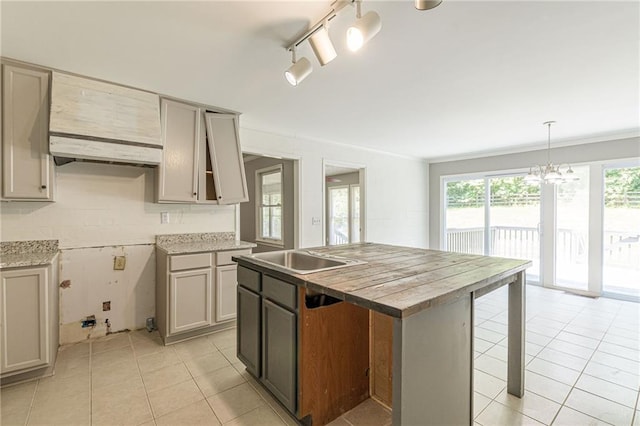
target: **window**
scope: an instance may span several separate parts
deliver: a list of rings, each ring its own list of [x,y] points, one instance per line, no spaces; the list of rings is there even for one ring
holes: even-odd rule
[[[283,240],[282,235],[282,208],[283,202],[282,179],[282,165],[278,166],[262,169],[256,171],[256,182],[257,194],[256,198],[257,236],[257,240],[281,245]]]

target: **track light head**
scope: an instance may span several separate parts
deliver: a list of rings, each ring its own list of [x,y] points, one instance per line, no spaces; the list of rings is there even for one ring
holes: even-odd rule
[[[415,8],[418,10],[428,10],[436,7],[441,4],[442,0],[415,0]]]
[[[335,59],[337,55],[326,26],[324,25],[310,37],[309,41],[315,55],[322,66],[323,66]]]
[[[348,48],[352,51],[357,51],[380,31],[381,27],[381,20],[378,14],[373,11],[369,11],[363,16],[358,18],[351,27],[348,28],[347,33],[347,42]]]
[[[299,60],[295,61],[295,52],[294,57],[293,64],[285,72],[285,77],[289,83],[293,86],[297,86],[301,82],[312,72],[312,67],[310,61],[305,57],[300,58]]]

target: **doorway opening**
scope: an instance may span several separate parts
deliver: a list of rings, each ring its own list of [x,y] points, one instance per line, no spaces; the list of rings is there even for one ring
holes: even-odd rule
[[[299,159],[283,158],[251,153],[243,153],[243,158],[249,194],[249,202],[241,203],[239,211],[240,239],[244,241],[257,243],[257,247],[252,251],[259,252],[292,249],[299,247],[298,217],[299,189]]]
[[[325,205],[324,212],[325,222],[324,237],[325,245],[334,245],[347,244],[365,241],[364,232],[364,177],[365,171],[364,167],[324,162],[324,195]]]

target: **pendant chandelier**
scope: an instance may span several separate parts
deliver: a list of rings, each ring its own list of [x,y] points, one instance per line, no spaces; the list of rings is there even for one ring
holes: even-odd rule
[[[559,184],[567,182],[579,180],[569,164],[562,164],[554,165],[551,161],[550,134],[551,130],[551,125],[555,123],[555,121],[547,121],[542,124],[548,127],[547,165],[537,165],[530,167],[529,172],[525,178],[525,182],[532,185],[536,185],[542,182],[552,184]],[[565,166],[567,167],[565,171],[561,171],[561,166]]]

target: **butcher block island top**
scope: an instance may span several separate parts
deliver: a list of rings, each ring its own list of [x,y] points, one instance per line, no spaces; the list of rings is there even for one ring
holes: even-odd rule
[[[471,292],[481,295],[514,280],[514,276],[532,265],[531,261],[474,255],[371,243],[352,244],[305,249],[310,252],[359,260],[367,263],[309,274],[296,274],[250,257],[238,257],[240,265],[247,262],[263,270],[269,270],[270,274],[284,278],[291,283],[397,318],[403,318],[425,309],[454,300]]]
[[[503,286],[508,286],[507,392],[517,397],[524,395],[525,293],[525,272],[531,261],[483,256],[371,243],[354,244],[314,248],[270,254],[266,253],[233,257],[238,263],[238,356],[252,375],[304,424],[326,424],[371,396],[391,407],[393,426],[473,425],[474,299]],[[327,269],[318,272],[321,261],[304,264],[303,259],[324,257]]]

